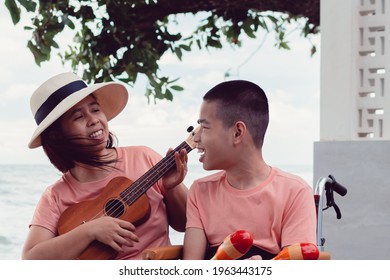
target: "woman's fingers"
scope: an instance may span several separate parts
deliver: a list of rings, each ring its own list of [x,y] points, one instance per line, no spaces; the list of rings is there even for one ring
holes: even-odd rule
[[[133,224],[127,221],[107,216],[101,218],[93,221],[97,224],[92,226],[96,229],[96,240],[97,240],[110,246],[117,251],[122,251],[121,246],[133,246],[134,242],[139,242],[139,238],[134,232],[136,228]]]

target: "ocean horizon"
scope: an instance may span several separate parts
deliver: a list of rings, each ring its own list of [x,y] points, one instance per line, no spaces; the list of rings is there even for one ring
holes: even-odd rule
[[[14,164],[10,165],[0,164],[0,249],[0,260],[17,260],[21,258],[21,254],[22,248],[28,233],[28,227],[38,201],[43,191],[60,177],[61,173],[52,166],[47,164],[35,165]],[[298,164],[296,165],[273,165],[283,170],[300,176],[312,186],[312,165],[308,164]],[[216,171],[204,171],[200,164],[189,163],[187,175],[184,182],[189,188],[193,180],[213,173]],[[182,244],[184,235],[171,229],[170,236],[172,244]]]

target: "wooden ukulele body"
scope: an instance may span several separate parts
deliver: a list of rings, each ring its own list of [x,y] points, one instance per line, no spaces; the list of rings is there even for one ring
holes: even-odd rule
[[[119,195],[125,190],[131,188],[132,181],[130,179],[123,177],[116,177],[110,181],[99,196],[92,200],[80,202],[69,207],[63,212],[59,220],[58,229],[59,234],[63,234],[83,224],[100,217],[105,216],[109,216],[128,221],[136,225],[145,222],[150,215],[150,205],[146,194],[142,194],[135,202],[128,206]],[[109,246],[97,241],[93,241],[90,245],[79,257],[79,259],[114,259],[117,253]]]

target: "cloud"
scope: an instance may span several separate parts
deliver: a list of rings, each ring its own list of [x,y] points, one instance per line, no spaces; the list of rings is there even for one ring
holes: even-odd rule
[[[2,101],[5,101],[14,100],[22,102],[29,101],[30,96],[32,92],[36,89],[36,85],[26,84],[10,84],[5,90],[0,93]]]

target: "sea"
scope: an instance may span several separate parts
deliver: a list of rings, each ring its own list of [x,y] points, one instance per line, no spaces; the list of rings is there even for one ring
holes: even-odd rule
[[[50,165],[0,165],[0,260],[17,260],[21,258],[21,251],[28,232],[28,225],[32,217],[36,205],[44,189],[51,184],[61,176],[60,172]],[[273,165],[279,168],[300,176],[312,186],[312,165],[308,164],[306,165],[302,164],[300,165]],[[204,171],[201,165],[189,163],[187,175],[184,182],[189,188],[193,180],[210,174],[216,171]],[[182,244],[183,240],[183,233],[179,233],[171,229],[170,236],[172,244]]]

